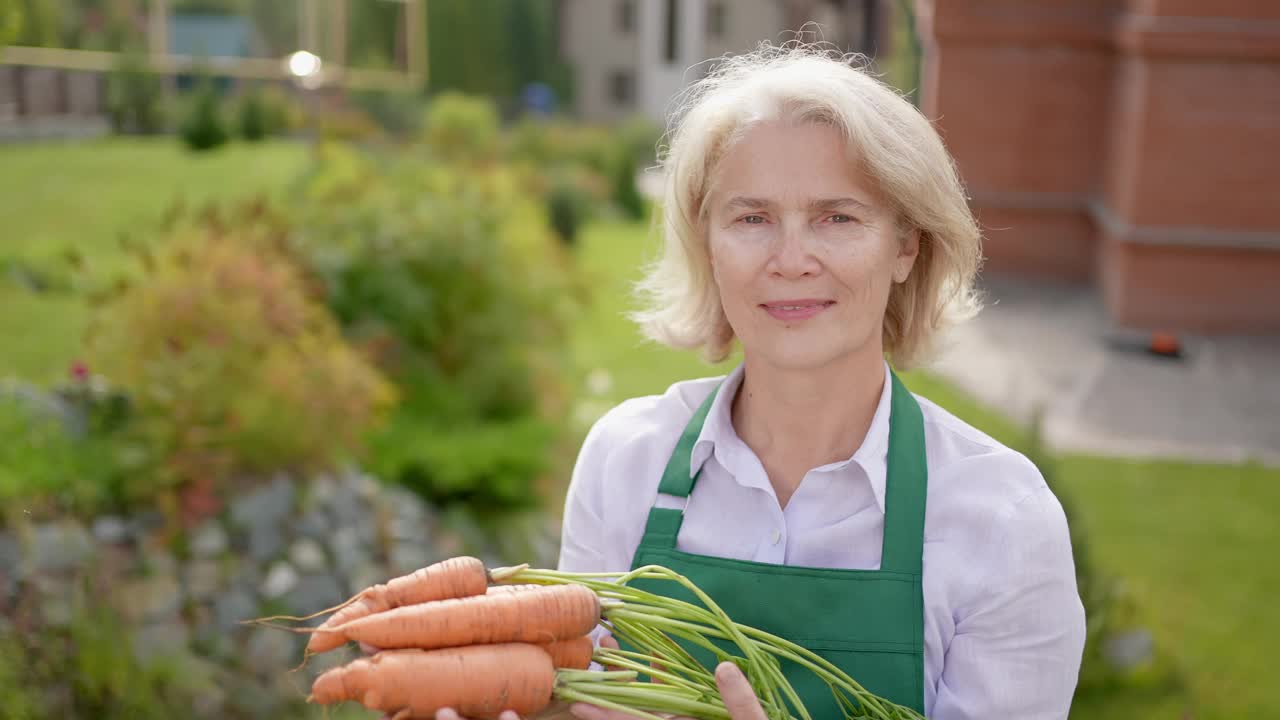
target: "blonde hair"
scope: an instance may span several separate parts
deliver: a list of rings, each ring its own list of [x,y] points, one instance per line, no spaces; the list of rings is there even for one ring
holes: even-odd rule
[[[770,119],[827,123],[842,130],[866,174],[898,217],[902,236],[917,230],[921,249],[907,281],[893,285],[884,318],[882,339],[885,351],[896,368],[908,368],[925,358],[941,328],[975,314],[981,306],[972,286],[981,257],[980,230],[970,210],[955,166],[933,126],[909,101],[852,63],[858,56],[841,56],[819,45],[795,42],[777,46],[765,43],[752,53],[724,59],[714,70],[686,90],[672,118],[661,163],[666,175],[662,215],[663,251],[637,287],[647,306],[633,315],[648,338],[678,349],[701,349],[705,358],[715,363],[728,356],[734,337],[719,300],[707,244],[706,201],[718,162],[750,126]]]

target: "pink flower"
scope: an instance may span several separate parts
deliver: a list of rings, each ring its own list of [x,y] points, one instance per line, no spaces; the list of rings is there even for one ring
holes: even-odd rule
[[[78,360],[73,362],[70,369],[71,376],[77,381],[83,382],[87,380],[90,373],[88,365],[84,362]]]

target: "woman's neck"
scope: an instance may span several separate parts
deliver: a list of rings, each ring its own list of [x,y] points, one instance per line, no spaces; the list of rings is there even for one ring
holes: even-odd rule
[[[781,368],[746,356],[744,378],[732,405],[732,421],[737,435],[760,457],[783,507],[806,473],[813,468],[847,459],[860,447],[869,429],[882,393],[884,380],[883,359],[879,352],[853,354],[823,367],[798,370]]]

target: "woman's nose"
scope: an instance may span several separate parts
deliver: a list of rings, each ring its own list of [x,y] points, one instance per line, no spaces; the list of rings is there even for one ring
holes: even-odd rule
[[[768,272],[782,277],[791,278],[817,274],[822,268],[812,250],[812,239],[810,229],[807,224],[793,223],[782,223],[769,262]]]

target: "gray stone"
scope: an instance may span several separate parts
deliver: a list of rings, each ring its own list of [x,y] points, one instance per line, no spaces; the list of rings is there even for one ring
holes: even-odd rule
[[[1109,665],[1121,672],[1128,672],[1146,664],[1153,658],[1154,646],[1153,639],[1149,631],[1144,628],[1138,628],[1112,635],[1106,638],[1103,645],[1103,654]]]
[[[284,601],[292,613],[299,616],[305,616],[334,606],[342,602],[346,598],[338,581],[331,575],[318,574],[303,576],[292,591],[287,594]]]
[[[333,493],[328,506],[329,513],[337,526],[350,526],[354,527],[369,522],[370,516],[367,503],[361,500],[358,494],[352,486],[344,482],[335,485]]]
[[[138,513],[132,517],[130,522],[135,538],[139,540],[143,540],[158,530],[164,527],[166,521],[163,513],[155,510],[148,510]]]
[[[233,525],[251,531],[256,528],[278,526],[284,522],[294,506],[295,498],[295,487],[287,475],[279,474],[272,479],[270,483],[251,492],[238,496],[231,504],[230,512]]]
[[[197,560],[188,564],[183,572],[186,589],[189,597],[196,601],[203,601],[212,597],[220,588],[222,575],[220,566],[217,562],[208,560]]]
[[[221,554],[227,550],[229,544],[226,532],[216,520],[209,520],[204,523],[192,534],[189,545],[191,553],[194,557],[211,558]]]
[[[295,588],[299,581],[298,573],[289,563],[281,561],[273,565],[259,588],[259,592],[268,599],[280,598]]]
[[[117,586],[114,592],[116,606],[124,616],[134,622],[170,618],[175,616],[181,605],[182,599],[181,587],[173,575],[158,575],[126,581]]]
[[[349,592],[354,595],[368,587],[385,582],[393,576],[381,565],[371,563],[358,567],[349,574]]]
[[[18,541],[6,533],[0,531],[0,606],[4,606],[8,597],[14,592],[18,581],[22,578],[21,565],[22,554]]]
[[[162,575],[175,576],[178,572],[178,564],[176,559],[172,553],[166,550],[153,550],[145,554],[143,558],[144,567],[147,574],[152,575]]]
[[[300,517],[296,525],[297,532],[301,535],[314,540],[323,541],[330,533],[331,526],[325,514],[318,510],[312,510]]]
[[[189,641],[189,632],[186,624],[177,619],[165,622],[146,624],[134,632],[132,641],[134,656],[144,665],[181,655],[186,653]]]
[[[420,497],[405,488],[397,486],[389,486],[382,492],[382,500],[397,518],[425,523],[430,519],[430,510]]]
[[[248,554],[254,561],[265,562],[278,556],[283,552],[285,545],[285,539],[281,527],[273,525],[259,525],[250,529],[248,536]]]
[[[280,709],[282,698],[259,682],[247,679],[242,679],[234,684],[228,699],[229,717],[264,718],[274,717]]]
[[[314,540],[307,538],[303,538],[294,542],[289,551],[289,559],[298,570],[304,573],[317,573],[323,571],[327,565],[327,559],[324,551],[320,544]]]
[[[275,675],[298,664],[299,658],[294,656],[299,647],[297,636],[290,633],[266,630],[262,632],[255,632],[250,635],[244,661],[250,670],[264,677]]]
[[[44,623],[55,628],[65,628],[70,626],[74,615],[73,609],[83,600],[83,595],[76,584],[70,578],[57,575],[42,575],[33,578],[31,584],[39,599],[39,612]]]
[[[41,524],[34,528],[28,558],[29,568],[33,571],[44,572],[70,570],[80,567],[91,557],[93,550],[91,538],[82,526],[74,522]]]
[[[392,541],[411,542],[424,544],[430,541],[429,525],[424,520],[416,520],[397,516],[392,518],[390,526],[390,533]]]
[[[430,546],[426,543],[408,542],[397,542],[391,549],[389,561],[391,571],[397,575],[409,573],[431,564],[435,560]]]
[[[335,568],[344,575],[349,575],[357,568],[370,564],[372,560],[371,556],[362,542],[357,531],[351,527],[344,527],[335,532],[330,539],[329,546],[333,556]]]
[[[92,529],[93,536],[99,543],[110,544],[120,544],[126,542],[130,536],[130,526],[126,520],[117,516],[102,516],[94,521]]]
[[[322,473],[316,476],[310,484],[308,496],[310,501],[309,506],[312,508],[323,508],[328,506],[332,501],[337,484],[335,479],[331,475]]]
[[[213,609],[214,621],[218,629],[224,631],[235,629],[241,621],[253,618],[258,608],[257,601],[251,593],[243,589],[234,589],[215,596],[213,600]]]

